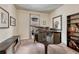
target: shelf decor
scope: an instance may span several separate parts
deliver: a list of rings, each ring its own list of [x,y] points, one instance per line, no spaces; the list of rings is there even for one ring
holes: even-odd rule
[[[69,27],[68,31],[72,33],[76,32],[76,28],[74,27]]]
[[[9,27],[9,14],[6,10],[1,7],[0,8],[0,29],[10,28]]]
[[[10,26],[16,26],[16,19],[14,17],[10,16]]]
[[[58,16],[53,18],[53,25],[54,29],[58,30],[62,30],[62,15],[60,15]]]
[[[71,27],[70,26],[68,30],[70,34],[71,35],[72,35],[76,32],[76,28],[72,26]]]

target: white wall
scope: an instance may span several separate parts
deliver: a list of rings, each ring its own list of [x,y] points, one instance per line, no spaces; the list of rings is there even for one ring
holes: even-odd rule
[[[52,18],[58,16],[58,15],[62,15],[62,42],[66,44],[67,44],[67,16],[75,13],[79,13],[79,3],[78,5],[76,4],[69,4],[71,5],[67,4],[68,5],[64,5],[57,9],[53,12],[50,14],[50,24],[51,22],[50,27],[52,27]]]
[[[30,23],[29,25],[30,18],[30,14],[36,14],[40,15],[40,26],[45,26],[43,27],[48,26],[49,26],[48,20],[49,22],[49,17],[48,16],[50,15],[43,13],[35,12],[22,10],[17,10],[17,14],[18,24],[18,34],[21,35],[21,39],[29,39],[30,38],[29,35],[30,37],[30,32],[28,31],[30,31],[29,27]],[[43,20],[47,21],[46,22],[46,25],[43,25]]]
[[[17,34],[16,29],[16,25],[15,27],[11,26],[9,28],[5,29],[0,29],[0,42],[1,42],[12,36]],[[8,11],[10,16],[12,16],[16,18],[16,7],[15,9],[14,5],[4,4],[0,4],[0,8],[1,7]]]

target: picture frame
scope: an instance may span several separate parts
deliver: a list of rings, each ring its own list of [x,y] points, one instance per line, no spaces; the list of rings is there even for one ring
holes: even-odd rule
[[[54,29],[58,30],[62,30],[62,15],[60,15],[53,18],[53,24],[52,24]]]
[[[34,26],[39,26],[40,24],[40,15],[38,14],[30,14],[30,20],[31,18],[30,23],[30,24]]]
[[[9,28],[9,15],[8,11],[7,11],[1,7],[0,8],[0,29],[4,29]]]
[[[14,17],[10,16],[10,26],[16,26],[16,19]]]

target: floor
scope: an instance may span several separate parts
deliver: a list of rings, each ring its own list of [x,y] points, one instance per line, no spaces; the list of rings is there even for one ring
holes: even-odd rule
[[[34,40],[28,39],[30,40],[26,39],[28,40],[22,40],[20,45],[18,49],[16,50],[16,54],[44,54],[45,53],[44,46],[43,44],[35,42],[34,44]]]
[[[29,39],[25,40],[21,40],[21,42],[20,46],[16,49],[15,54],[45,54],[45,46],[41,43],[39,43],[35,42],[34,44],[34,40],[31,39],[27,40]],[[78,54],[78,52],[69,48],[65,45],[61,43],[62,44],[55,45],[57,44],[50,44],[48,47],[48,54]]]

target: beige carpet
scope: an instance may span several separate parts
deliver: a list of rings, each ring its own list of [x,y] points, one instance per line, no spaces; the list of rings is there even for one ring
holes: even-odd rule
[[[58,45],[52,44],[48,45],[48,54],[79,54],[79,52],[76,51],[66,46],[66,45],[62,43],[60,44],[56,44]]]
[[[45,53],[44,50],[45,52],[44,48],[45,49],[43,44],[35,42],[34,44],[34,40],[28,39],[30,40],[22,40],[20,45],[18,49],[16,50],[15,54],[44,54]]]
[[[16,48],[15,54],[45,54],[45,48],[43,44],[41,43],[39,43],[35,42],[34,44],[34,40],[29,39],[27,40],[22,40],[21,43],[17,49]],[[76,52],[76,51],[69,48],[64,44],[60,43],[62,44],[56,44],[58,45],[52,44],[48,45],[48,52],[47,50],[48,54],[78,54],[78,52]]]

